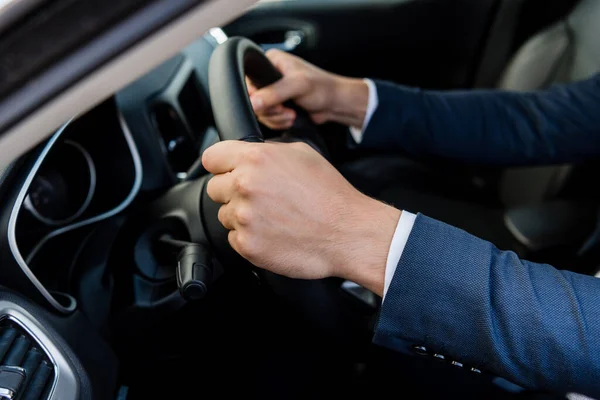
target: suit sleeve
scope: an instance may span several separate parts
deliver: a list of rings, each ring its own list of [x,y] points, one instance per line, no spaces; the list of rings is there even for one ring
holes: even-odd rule
[[[600,279],[558,270],[549,265],[537,264],[520,260],[515,253],[498,250],[491,244],[453,227],[419,214],[400,260],[383,304],[374,339],[374,343],[408,354],[422,353],[443,355],[449,361],[455,360],[467,368],[490,372],[528,388],[580,393],[600,399]]]
[[[441,92],[427,91],[376,81],[379,105],[365,131],[362,146],[387,150],[391,148],[399,149],[416,156],[433,156],[447,158],[467,163],[494,165],[524,165],[579,162],[600,155],[600,74],[587,80],[568,85],[557,85],[546,91],[520,92],[481,90]]]

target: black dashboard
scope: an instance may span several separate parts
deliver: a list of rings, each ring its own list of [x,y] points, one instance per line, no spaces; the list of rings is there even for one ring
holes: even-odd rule
[[[141,162],[136,144],[123,118],[115,108],[113,102],[106,102],[90,112],[67,123],[53,135],[49,141],[42,145],[29,160],[30,167],[20,188],[9,221],[8,230],[9,246],[21,270],[25,272],[45,299],[60,312],[72,312],[77,307],[73,285],[75,261],[86,234],[98,223],[118,214],[130,206],[139,192],[141,181]]]
[[[137,143],[141,158],[144,160],[142,190],[154,190],[171,185],[178,180],[182,179],[197,159],[202,150],[217,141],[217,134],[214,125],[208,90],[208,65],[212,51],[217,44],[217,39],[209,34],[185,49],[179,55],[164,63],[120,92],[115,95],[115,103],[127,122]]]
[[[213,30],[167,61],[85,114],[74,117],[42,143],[0,173],[0,195],[2,202],[0,252],[0,283],[20,294],[13,304],[21,304],[21,295],[39,306],[12,306],[10,314],[18,317],[19,321],[0,326],[0,332],[21,332],[24,325],[46,353],[46,363],[56,368],[48,377],[45,392],[53,399],[67,400],[94,387],[95,398],[113,398],[117,379],[117,359],[107,340],[113,325],[127,332],[127,323],[116,323],[119,316],[129,323],[130,329],[143,329],[142,324],[127,313],[132,310],[143,318],[159,286],[177,294],[173,281],[174,269],[172,263],[161,270],[140,271],[147,263],[130,251],[137,245],[128,242],[121,233],[126,220],[163,193],[192,174],[204,173],[200,161],[203,150],[217,141],[208,91],[208,65],[212,52],[224,35],[221,30]],[[178,306],[184,302],[172,296]],[[78,378],[79,387],[73,387]]]
[[[81,265],[86,259],[86,246],[100,226],[133,206],[141,199],[145,201],[202,168],[199,162],[203,150],[218,140],[212,116],[208,91],[208,64],[210,56],[221,37],[209,33],[93,110],[68,122],[22,161],[15,179],[17,189],[12,192],[13,207],[8,207],[7,232],[9,255],[3,258],[12,268],[3,267],[5,272],[10,271],[5,282],[16,280],[16,287],[60,313],[69,313],[77,309],[95,308],[97,304],[82,304],[83,292],[89,290]]]
[[[21,318],[34,326],[44,324],[46,329],[33,332],[32,339],[39,339],[48,358],[43,361],[54,365],[55,384],[47,393],[54,393],[51,399],[69,400],[93,386],[94,398],[113,399],[119,380],[119,365],[129,362],[137,366],[145,364],[139,354],[147,351],[141,338],[151,337],[149,331],[189,305],[178,289],[178,252],[162,247],[166,235],[172,242],[214,245],[214,238],[201,231],[207,220],[201,215],[210,215],[217,225],[216,213],[204,198],[207,173],[200,162],[203,151],[218,141],[209,93],[208,64],[216,46],[228,38],[219,29],[211,31],[165,62],[83,115],[75,116],[41,144],[0,173],[0,198],[3,205],[0,211],[0,283],[18,294],[18,298],[36,304],[23,306],[36,312]],[[210,284],[234,283],[230,290],[256,294],[262,284],[251,268],[227,265],[227,271],[212,249],[206,252],[207,263],[212,264]],[[195,230],[181,221],[192,215],[197,222]],[[80,386],[78,390],[69,390],[77,378]],[[65,387],[70,396],[64,396],[56,388]],[[54,350],[53,343],[64,344],[64,349]],[[19,332],[19,326],[10,325],[11,332]],[[0,312],[4,293],[0,289]],[[2,321],[0,316],[0,343],[2,339]],[[278,285],[286,289],[286,281]]]

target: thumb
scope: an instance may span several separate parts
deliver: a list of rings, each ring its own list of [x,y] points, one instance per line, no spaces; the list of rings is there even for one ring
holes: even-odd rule
[[[289,100],[302,95],[306,88],[302,80],[293,76],[284,76],[283,78],[272,84],[256,91],[250,97],[253,108],[255,112],[259,112],[281,104]]]

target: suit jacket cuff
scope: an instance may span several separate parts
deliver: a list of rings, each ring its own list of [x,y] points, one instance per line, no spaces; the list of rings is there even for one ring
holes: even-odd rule
[[[425,111],[421,99],[422,90],[416,88],[412,88],[379,80],[373,80],[377,92],[378,100],[378,105],[368,123],[365,127],[360,145],[362,147],[389,150],[390,146],[395,147],[402,147],[403,137],[403,131],[415,124],[423,124]]]
[[[457,228],[418,214],[381,309],[380,317],[374,339],[375,343],[403,353],[423,355],[445,360],[473,372],[491,372],[522,386],[560,392],[573,391],[600,399],[599,379],[600,327],[597,316],[600,279],[557,269],[545,264],[537,264],[520,260],[514,252],[498,250],[494,245]]]
[[[472,347],[473,333],[479,328],[473,318],[480,304],[473,304],[480,296],[472,291],[479,289],[474,285],[469,287],[469,282],[477,282],[477,273],[470,268],[465,257],[473,257],[481,253],[482,243],[487,243],[459,229],[422,215],[418,214],[382,306],[379,320],[374,338],[376,344],[410,355],[418,354],[417,346],[422,346],[432,353],[438,353],[469,368],[479,369],[484,367],[478,364],[479,353],[469,354]]]

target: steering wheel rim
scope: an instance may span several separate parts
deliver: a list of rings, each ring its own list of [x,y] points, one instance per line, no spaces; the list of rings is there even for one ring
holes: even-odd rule
[[[246,73],[254,81],[264,86],[274,82],[281,78],[281,74],[270,62],[259,47],[250,40],[240,37],[232,37],[214,50],[209,65],[209,88],[215,121],[221,140],[238,140],[263,141],[263,137],[253,111],[247,91],[245,80]]]
[[[209,88],[215,121],[221,140],[240,140],[258,142],[263,142],[264,138],[257,121],[248,95],[245,78],[246,74],[258,88],[271,84],[282,78],[281,73],[273,66],[260,47],[248,39],[240,37],[232,37],[215,49],[209,64]],[[258,272],[275,293],[289,300],[306,314],[311,314],[325,330],[341,338],[354,331],[361,325],[348,311],[348,304],[344,302],[339,293],[339,283],[331,279],[324,279],[313,281],[297,280],[260,270]],[[220,205],[211,200],[204,189],[201,204],[201,211],[208,239],[215,250],[226,263],[239,263],[242,259],[229,245],[227,238],[228,231],[218,221],[217,216]],[[312,145],[323,153],[324,147],[320,147],[321,142],[315,125],[306,112],[291,102],[286,102],[285,106],[294,109],[297,115],[294,125],[290,132],[288,139],[300,139]]]
[[[209,88],[215,121],[221,140],[238,140],[262,142],[264,138],[257,121],[248,95],[245,78],[247,75],[258,89],[274,83],[282,78],[282,74],[276,69],[259,46],[250,40],[242,37],[232,37],[215,49],[209,64]],[[326,149],[323,142],[319,137],[317,128],[307,112],[291,101],[287,101],[283,105],[294,110],[297,116],[292,127],[289,131],[293,137],[301,138],[307,141],[325,156]]]

